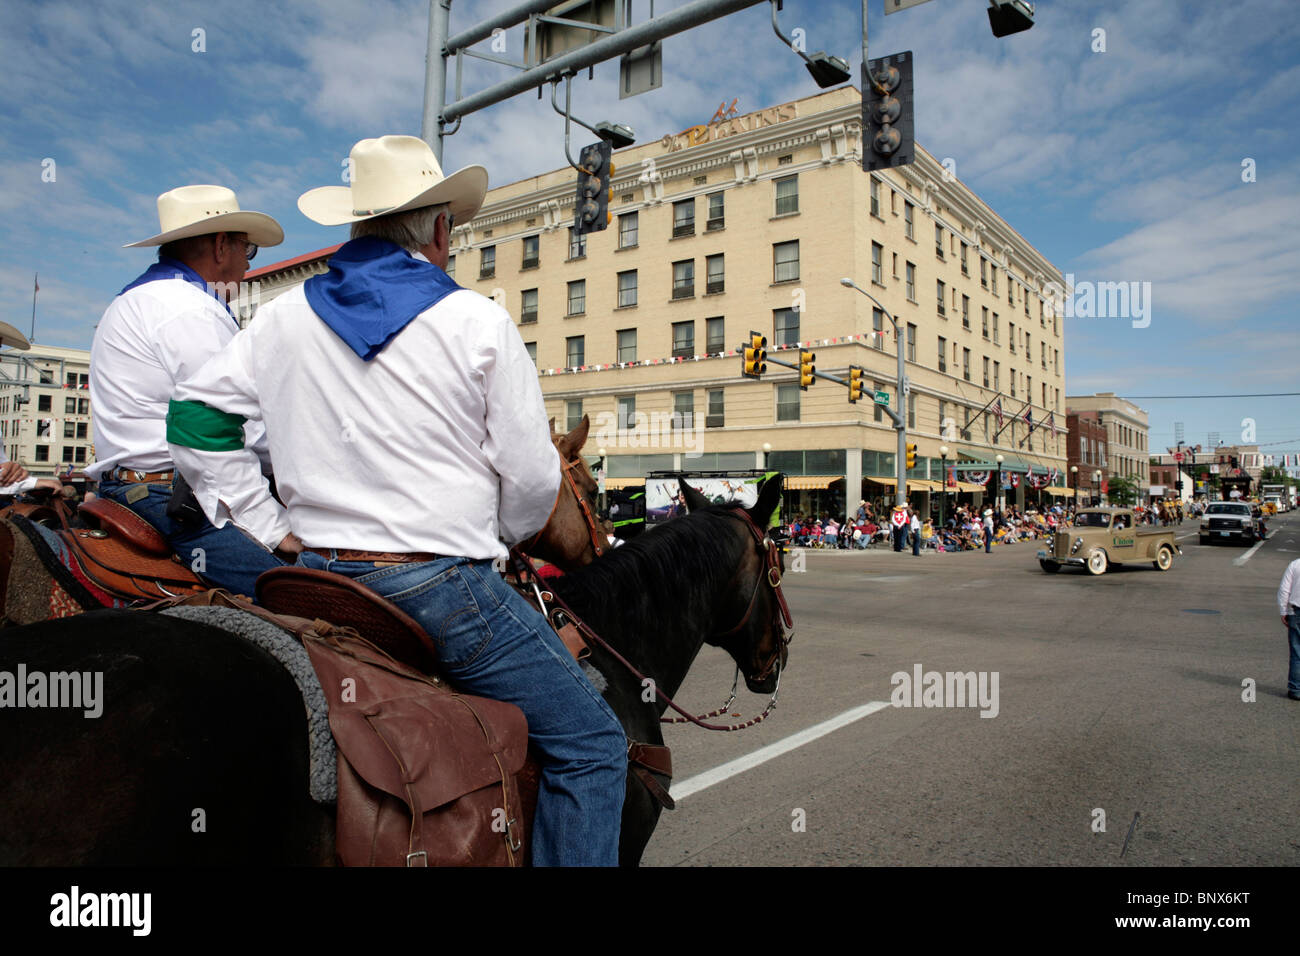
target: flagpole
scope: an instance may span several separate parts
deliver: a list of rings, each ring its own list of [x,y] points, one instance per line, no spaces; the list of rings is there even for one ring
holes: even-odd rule
[[[32,308],[31,333],[29,340],[34,341],[35,337],[34,333],[36,317],[36,297],[39,289],[38,278],[38,273],[34,273],[33,303]]]

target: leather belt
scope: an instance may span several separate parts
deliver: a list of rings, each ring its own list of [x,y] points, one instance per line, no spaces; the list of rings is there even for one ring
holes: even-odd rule
[[[438,560],[446,556],[433,553],[402,553],[306,547],[305,550],[330,560],[369,562],[380,563],[420,563]]]
[[[118,467],[111,474],[114,479],[125,482],[152,483],[169,482],[173,480],[174,471],[156,472],[146,472]]]

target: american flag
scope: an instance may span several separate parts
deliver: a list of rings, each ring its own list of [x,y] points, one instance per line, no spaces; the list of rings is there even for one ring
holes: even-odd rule
[[[1021,417],[1028,426],[1030,435],[1035,428],[1032,416],[1032,409],[1028,406],[1026,406]]]
[[[1003,421],[1003,411],[1000,397],[995,400],[992,410],[998,423],[999,428],[1001,428]]]
[[[1051,434],[1053,438],[1057,437],[1057,428],[1054,421],[1054,412],[1049,412],[1048,421],[1051,430]]]

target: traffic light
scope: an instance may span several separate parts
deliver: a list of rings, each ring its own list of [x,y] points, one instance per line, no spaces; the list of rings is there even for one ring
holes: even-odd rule
[[[801,349],[799,357],[800,373],[800,379],[799,383],[801,390],[805,390],[816,381],[815,368],[815,354],[810,350]]]
[[[604,230],[609,225],[611,218],[609,207],[611,196],[610,178],[615,169],[611,161],[612,149],[610,143],[603,141],[582,148],[578,165],[582,168],[578,175],[574,231],[578,234]]]
[[[849,386],[848,399],[850,403],[855,403],[862,397],[863,391],[863,370],[860,366],[849,365]]]
[[[871,60],[863,67],[862,84],[862,123],[864,131],[863,168],[869,171],[911,164],[914,160],[913,85],[913,60],[911,50],[902,53]]]
[[[906,467],[909,471],[914,468],[916,463],[915,454],[916,456],[917,445],[914,443],[906,443]]]
[[[749,338],[749,343],[744,349],[742,376],[758,379],[766,370],[765,362],[767,339],[761,333],[751,331]]]

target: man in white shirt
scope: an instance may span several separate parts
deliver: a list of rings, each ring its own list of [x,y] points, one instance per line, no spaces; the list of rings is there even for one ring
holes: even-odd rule
[[[1300,559],[1291,562],[1284,573],[1277,595],[1277,603],[1284,625],[1288,628],[1289,650],[1288,697],[1293,700],[1300,700]]]
[[[166,412],[176,384],[195,372],[233,338],[239,327],[222,294],[237,287],[258,247],[277,245],[284,235],[275,219],[260,213],[240,210],[234,192],[223,187],[197,184],[172,190],[158,197],[161,233],[129,246],[159,246],[158,261],[121,291],[100,319],[92,345],[90,390],[94,414],[95,461],[85,472],[99,481],[99,493],[133,510],[157,529],[192,569],[213,585],[252,596],[257,575],[283,563],[273,552],[235,525],[215,529],[196,508],[182,509],[189,496],[181,486],[173,496],[175,473],[166,438]]]
[[[492,561],[545,525],[560,489],[560,473],[535,368],[509,315],[489,299],[458,287],[446,274],[453,220],[469,221],[481,206],[488,182],[483,166],[470,166],[446,178],[428,145],[414,136],[362,140],[351,151],[351,186],[314,189],[298,199],[303,214],[324,225],[352,224],[352,238],[332,256],[330,272],[278,297],[217,356],[177,389],[168,420],[172,453],[213,523],[234,520],[269,546],[292,533],[305,545],[298,563],[347,575],[381,594],[419,621],[439,648],[441,668],[462,690],[518,704],[527,717],[531,741],[544,766],[533,834],[533,860],[540,865],[615,865],[626,776],[626,737],[618,720],[539,613],[503,582]],[[283,507],[269,495],[258,473],[256,456],[241,443],[244,419],[264,422]]]

